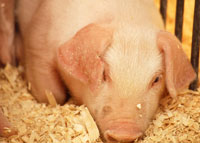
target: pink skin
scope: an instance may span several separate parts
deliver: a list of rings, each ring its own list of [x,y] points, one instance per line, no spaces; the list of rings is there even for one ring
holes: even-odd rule
[[[154,114],[158,106],[160,99],[167,90],[174,98],[180,90],[188,86],[191,81],[196,77],[193,69],[182,49],[179,41],[172,35],[161,30],[162,26],[160,15],[150,1],[143,2],[135,0],[134,6],[132,1],[113,1],[102,4],[91,0],[86,0],[83,5],[79,5],[75,2],[69,3],[65,0],[39,1],[41,0],[32,1],[20,0],[18,7],[18,15],[19,25],[23,41],[24,60],[25,64],[27,80],[32,83],[32,92],[39,102],[48,102],[45,94],[45,90],[49,90],[53,92],[58,103],[63,104],[66,99],[65,87],[69,88],[72,98],[79,104],[85,104],[89,109],[100,129],[103,136],[107,142],[130,142],[143,134]],[[137,10],[142,8],[144,10],[139,14],[135,14]],[[123,17],[128,13],[131,17]],[[87,8],[92,5],[91,9]]]
[[[0,0],[0,63],[3,64],[10,63],[14,64],[15,62],[15,57],[14,40],[14,0]]]

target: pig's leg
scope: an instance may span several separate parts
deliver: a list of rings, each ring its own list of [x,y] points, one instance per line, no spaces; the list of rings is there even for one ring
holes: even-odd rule
[[[38,101],[48,103],[47,92],[52,92],[57,102],[57,103],[61,104],[65,103],[66,97],[65,87],[57,71],[57,67],[55,57],[56,54],[57,40],[49,40],[49,29],[54,28],[54,24],[53,21],[50,21],[48,13],[52,12],[46,12],[45,8],[39,8],[39,5],[45,7],[46,3],[48,4],[49,1],[45,1],[37,0],[33,2],[25,0],[21,0],[17,6],[18,8],[18,14],[17,14],[19,25],[19,30],[22,37],[22,52],[23,57],[22,57],[24,64],[25,68],[25,72],[27,80],[31,83],[31,91]],[[30,11],[24,11],[24,7],[26,10],[26,5]],[[20,54],[21,52],[15,52]]]
[[[6,137],[16,134],[17,132],[15,129],[14,130],[6,117],[5,117],[1,111],[0,109],[0,136]]]
[[[55,64],[54,64],[51,59],[50,61],[44,58],[48,55],[42,54],[43,55],[39,55],[41,54],[32,56],[34,55],[30,56],[33,57],[30,59],[26,58],[26,76],[28,80],[31,84],[31,90],[33,94],[39,102],[43,102],[48,103],[47,95],[47,91],[50,92],[52,92],[58,104],[64,104],[66,100],[66,94],[64,85],[61,80],[58,73],[57,72]]]
[[[8,63],[15,64],[15,58],[14,41],[14,2],[16,1],[12,0],[0,0],[0,62],[4,64]]]

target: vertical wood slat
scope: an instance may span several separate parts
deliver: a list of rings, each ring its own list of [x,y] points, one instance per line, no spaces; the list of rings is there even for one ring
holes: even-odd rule
[[[184,0],[177,0],[176,7],[176,15],[175,30],[175,34],[180,41],[182,41],[182,35],[183,21],[184,6]]]
[[[199,54],[200,38],[200,0],[195,0],[194,18],[193,23],[193,30],[192,43],[191,60],[192,65],[194,69],[197,74],[197,76],[195,80],[191,83],[190,88],[190,89],[195,90],[198,88],[198,75],[199,59]]]
[[[166,19],[167,5],[167,0],[160,0],[160,12],[162,16],[164,23],[165,25],[166,23]]]

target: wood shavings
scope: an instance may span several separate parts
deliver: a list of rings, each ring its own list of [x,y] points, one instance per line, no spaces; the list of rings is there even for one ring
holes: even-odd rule
[[[27,88],[30,92],[31,90],[31,84],[32,83],[28,82],[28,87]]]
[[[4,127],[3,129],[5,134],[7,134],[11,133],[11,129],[7,127]]]
[[[169,96],[165,97],[161,102],[161,106],[159,108],[154,120],[153,119],[152,123],[145,133],[145,136],[139,141],[141,141],[145,143],[172,142],[178,142],[176,143],[182,142],[187,143],[191,142],[192,143],[196,143],[200,142],[200,93],[199,91],[198,95],[192,91],[188,90],[186,94],[182,94],[178,95],[177,100],[173,99]]]
[[[11,123],[18,131],[18,135],[15,135],[8,138],[0,138],[0,143],[102,143],[99,137],[99,131],[87,108],[84,106],[76,106],[72,104],[67,104],[63,106],[55,105],[56,103],[53,95],[49,92],[47,93],[50,100],[51,105],[41,104],[36,101],[28,91],[28,85],[22,77],[23,71],[21,67],[17,68],[12,67],[8,64],[4,69],[0,69],[0,108],[3,112],[5,116],[9,119]]]
[[[81,113],[83,120],[87,121],[85,123],[85,125],[89,135],[90,140],[93,142],[99,137],[99,132],[95,123],[87,108],[83,108],[85,109],[81,111]]]
[[[53,106],[56,106],[57,104],[55,97],[52,92],[51,92],[47,90],[45,91],[49,104]]]

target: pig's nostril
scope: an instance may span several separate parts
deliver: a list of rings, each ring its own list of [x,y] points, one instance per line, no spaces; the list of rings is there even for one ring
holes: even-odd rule
[[[110,132],[108,130],[104,135],[106,140],[110,142],[118,142],[118,140],[113,137],[112,134],[108,133]]]
[[[108,136],[107,139],[107,141],[113,142],[117,142],[119,141],[110,136]]]

